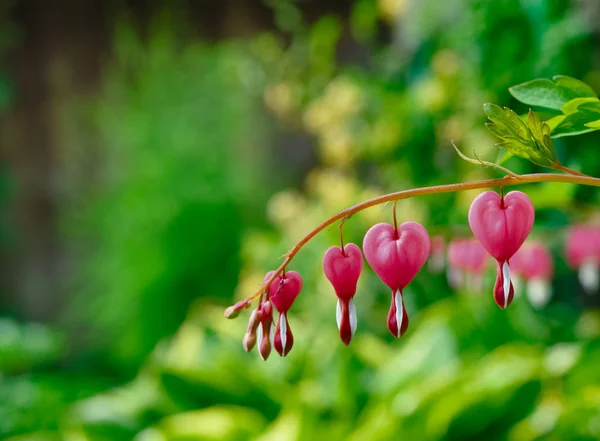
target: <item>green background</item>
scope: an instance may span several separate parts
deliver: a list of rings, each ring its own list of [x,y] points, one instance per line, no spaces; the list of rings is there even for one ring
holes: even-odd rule
[[[600,318],[598,293],[585,294],[563,257],[567,227],[597,217],[598,191],[566,184],[522,185],[537,208],[532,236],[548,244],[555,260],[552,302],[538,311],[522,295],[504,312],[495,305],[491,295],[495,268],[489,266],[482,291],[450,290],[444,274],[424,268],[405,292],[411,327],[401,340],[393,340],[385,326],[390,293],[368,267],[363,271],[356,297],[359,328],[349,348],[342,346],[335,323],[335,295],[320,269],[323,252],[338,241],[336,227],[325,231],[304,247],[289,267],[302,273],[305,285],[290,314],[295,346],[284,360],[273,352],[267,362],[241,348],[248,315],[230,321],[223,318],[224,307],[258,290],[265,273],[279,265],[283,254],[310,229],[345,207],[380,194],[414,187],[502,176],[500,172],[463,162],[453,151],[452,140],[464,151],[494,162],[500,153],[485,128],[484,102],[492,102],[525,114],[529,109],[512,98],[507,88],[532,79],[562,74],[581,79],[600,93],[600,6],[594,2],[503,0],[362,0],[316,7],[310,2],[275,0],[266,3],[232,2],[230,31],[206,34],[188,2],[156,4],[149,13],[116,1],[104,11],[106,50],[90,54],[94,81],[81,92],[70,52],[43,51],[46,69],[33,84],[57,86],[42,96],[30,87],[19,57],[31,50],[30,22],[25,21],[26,2],[12,1],[0,10],[0,113],[7,160],[0,169],[1,239],[3,262],[0,331],[0,438],[13,441],[88,440],[184,441],[193,440],[600,440]],[[470,237],[466,211],[478,191],[411,198],[398,204],[398,219],[420,221],[433,236]],[[562,164],[599,177],[598,133],[553,140]],[[371,224],[392,221],[392,206],[387,204],[361,212],[344,224],[345,239],[359,244]],[[50,160],[34,149],[20,150],[20,142],[36,130],[32,114],[50,106],[44,125],[55,146]],[[32,184],[28,170],[52,170],[52,178],[32,186],[51,201],[51,212],[21,211]],[[502,164],[519,174],[542,170],[516,157]],[[251,27],[247,10],[260,7],[267,22]],[[39,255],[38,232],[45,230],[53,252]],[[38,274],[27,271],[33,259],[45,270]],[[208,6],[199,13],[211,17]]]

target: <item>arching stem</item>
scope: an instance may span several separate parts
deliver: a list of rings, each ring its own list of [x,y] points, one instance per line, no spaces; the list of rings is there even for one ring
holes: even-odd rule
[[[287,252],[283,262],[257,292],[237,304],[249,302],[261,295],[286,267],[303,246],[319,233],[336,222],[342,220],[343,222],[355,214],[365,209],[389,202],[396,201],[418,196],[443,193],[450,193],[469,190],[490,188],[499,186],[518,185],[545,182],[558,182],[600,187],[600,179],[581,174],[565,167],[561,169],[571,174],[542,173],[519,175],[512,174],[501,178],[432,186],[405,190],[392,193],[366,200],[343,210],[326,220],[308,233]],[[235,314],[230,315],[226,312],[226,318],[234,318]],[[227,311],[232,311],[230,306]]]

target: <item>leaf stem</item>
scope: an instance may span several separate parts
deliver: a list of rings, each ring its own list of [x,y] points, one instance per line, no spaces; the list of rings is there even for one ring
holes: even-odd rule
[[[322,231],[339,220],[345,221],[353,215],[365,209],[389,202],[401,200],[413,197],[433,194],[448,193],[503,186],[545,182],[558,182],[600,187],[600,178],[593,177],[581,174],[561,165],[559,169],[569,174],[541,173],[519,175],[513,174],[500,178],[440,185],[404,190],[369,199],[347,208],[339,212],[323,222],[308,233],[293,246],[286,254],[283,262],[257,292],[245,299],[248,303],[262,294],[275,279],[286,267],[305,244]]]
[[[589,177],[590,176],[567,167],[559,163],[558,162],[555,168],[555,169],[566,173],[575,176]]]

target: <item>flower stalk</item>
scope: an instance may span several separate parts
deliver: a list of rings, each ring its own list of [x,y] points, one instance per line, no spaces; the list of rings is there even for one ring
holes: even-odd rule
[[[271,284],[285,269],[302,247],[323,230],[339,221],[344,222],[355,214],[368,208],[387,203],[419,196],[444,193],[451,193],[470,190],[547,182],[567,183],[600,187],[600,179],[582,174],[563,166],[560,170],[565,173],[540,173],[517,175],[519,174],[510,174],[501,178],[481,180],[424,187],[404,190],[369,199],[347,208],[327,219],[308,233],[293,246],[285,255],[284,261],[278,268],[270,273],[270,277],[265,280],[261,289],[232,307],[226,308],[225,318],[236,318],[241,310],[249,307],[251,302],[269,289]]]

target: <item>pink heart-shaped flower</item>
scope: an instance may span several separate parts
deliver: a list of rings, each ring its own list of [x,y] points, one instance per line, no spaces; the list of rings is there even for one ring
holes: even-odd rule
[[[269,287],[269,296],[271,301],[279,313],[286,313],[291,307],[296,298],[299,294],[302,288],[302,279],[299,273],[295,271],[289,271],[282,274],[278,275],[274,280]],[[272,276],[273,272],[269,272],[265,277],[265,282]]]
[[[400,291],[411,282],[427,260],[430,252],[430,240],[427,232],[424,227],[415,222],[405,222],[396,229],[387,223],[380,223],[370,228],[365,236],[363,243],[363,248],[366,260],[384,283],[394,291]]]
[[[343,250],[339,247],[333,246],[326,251],[323,261],[323,269],[326,276],[333,286],[338,297],[338,301],[336,311],[336,317],[341,339],[345,345],[349,344],[356,330],[357,324],[357,319],[356,310],[353,299],[356,292],[356,286],[362,270],[363,264],[363,258],[361,250],[356,244],[350,243],[345,245]]]
[[[355,295],[357,283],[361,273],[363,265],[363,258],[361,250],[356,244],[349,243],[344,246],[344,251],[339,247],[334,246],[329,248],[324,255],[323,264],[323,269],[327,278],[333,286],[337,296],[341,298],[351,298]]]
[[[475,198],[470,207],[468,218],[471,229],[476,237],[488,252],[497,260],[501,262],[509,260],[521,246],[530,232],[534,222],[535,212],[531,201],[527,195],[519,191],[511,191],[502,199],[499,194],[493,191],[486,191]]]
[[[290,308],[302,289],[302,279],[299,273],[295,271],[290,271],[279,275],[275,278],[269,287],[269,294],[270,300],[279,313],[279,316],[276,325],[273,345],[280,356],[284,357],[289,353],[292,348],[294,340],[287,317],[287,313]],[[265,277],[265,282],[272,276],[273,272],[269,272]]]
[[[486,191],[475,198],[471,205],[468,218],[471,229],[476,237],[481,243],[489,254],[498,261],[496,281],[494,287],[494,298],[499,307],[506,309],[510,304],[514,296],[514,288],[511,280],[509,260],[519,249],[527,237],[534,223],[535,211],[532,203],[528,196],[519,191],[512,191],[507,194],[503,198],[494,191]]]
[[[377,224],[368,230],[363,242],[363,249],[368,262],[379,277],[392,291],[392,300],[388,316],[388,328],[394,337],[398,338],[402,336],[408,327],[408,317],[403,303],[402,290],[410,283],[427,260],[430,252],[430,238],[424,227],[415,222],[405,222],[396,229],[391,225],[384,223]]]

